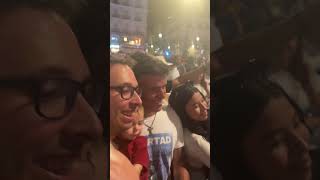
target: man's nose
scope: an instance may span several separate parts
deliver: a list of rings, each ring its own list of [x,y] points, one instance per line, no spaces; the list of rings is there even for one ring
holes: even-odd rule
[[[131,103],[133,104],[135,104],[139,106],[143,103],[142,102],[141,97],[135,92],[134,91],[134,95],[132,96]]]
[[[80,93],[76,98],[73,110],[71,111],[66,120],[66,122],[62,132],[63,132],[63,141],[66,147],[75,148],[79,148],[88,142],[94,142],[100,140],[102,137],[103,128],[102,127],[102,123],[93,109]]]

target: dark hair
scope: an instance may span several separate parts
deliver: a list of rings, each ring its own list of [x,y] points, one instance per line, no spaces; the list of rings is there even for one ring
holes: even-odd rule
[[[0,11],[1,13],[5,12],[6,13],[18,8],[32,8],[56,13],[62,17],[68,22],[71,22],[80,12],[87,4],[86,0],[2,0],[0,3]]]
[[[110,57],[110,65],[120,64],[124,65],[128,65],[129,67],[133,67],[135,63],[136,63],[134,59],[132,59],[129,55],[123,54],[111,54]]]
[[[221,173],[225,180],[242,179],[247,179],[254,180],[258,178],[250,171],[245,162],[243,155],[242,145],[244,139],[252,129],[255,123],[261,116],[265,108],[273,97],[274,98],[285,97],[298,113],[301,120],[303,121],[303,113],[296,104],[289,97],[280,86],[268,80],[262,73],[241,72],[217,81],[215,85],[216,89],[215,99],[213,103],[213,132],[214,156],[212,160]]]
[[[207,140],[210,141],[210,134],[209,130],[210,126],[208,125],[209,121],[206,121],[200,122],[192,120],[188,115],[185,109],[186,105],[193,95],[198,92],[199,93],[205,98],[201,92],[195,87],[194,87],[192,83],[189,82],[176,88],[171,92],[169,99],[169,103],[170,105],[175,111],[181,120],[181,121],[183,128],[186,128],[190,130],[190,132],[198,134],[202,136]]]
[[[140,53],[142,54],[137,54],[133,56],[131,56],[135,59],[137,63],[133,68],[134,73],[137,79],[139,80],[142,76],[147,75],[154,75],[167,76],[168,72],[169,72],[169,68],[163,63],[160,60],[153,56]]]

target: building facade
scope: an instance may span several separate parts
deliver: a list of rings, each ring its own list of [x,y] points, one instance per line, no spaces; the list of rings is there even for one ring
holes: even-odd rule
[[[110,0],[110,41],[111,39],[110,46],[111,52],[115,52],[122,51],[126,52],[130,51],[143,50],[145,49],[144,45],[146,40],[147,26],[148,2],[148,0]]]

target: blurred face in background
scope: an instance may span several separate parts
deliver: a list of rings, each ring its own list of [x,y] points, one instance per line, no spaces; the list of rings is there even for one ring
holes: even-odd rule
[[[244,141],[244,145],[243,149],[245,157],[250,170],[258,176],[258,179],[265,180],[311,180],[311,159],[309,153],[308,141],[309,137],[309,132],[296,111],[286,98],[281,97],[279,98],[273,98],[265,108],[261,118],[256,123],[251,131],[247,135]]]

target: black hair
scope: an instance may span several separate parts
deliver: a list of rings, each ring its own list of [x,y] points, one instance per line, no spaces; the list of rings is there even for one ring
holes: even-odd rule
[[[153,56],[140,53],[142,54],[137,54],[132,56],[136,61],[137,63],[133,68],[134,73],[137,79],[138,80],[145,75],[154,75],[167,76],[168,72],[169,72],[169,68],[163,63],[160,60]]]
[[[208,141],[210,141],[210,134],[209,130],[210,126],[209,124],[209,120],[201,122],[195,121],[190,118],[187,113],[185,109],[186,105],[195,93],[200,93],[204,99],[206,99],[205,98],[201,92],[195,87],[193,85],[190,81],[174,89],[171,93],[169,99],[169,103],[170,105],[175,111],[181,120],[181,121],[183,128],[186,128],[190,130],[190,132],[198,134],[202,136]]]
[[[123,54],[113,54],[111,55],[110,56],[110,65],[119,64],[126,65],[130,67],[133,67],[135,63],[136,63],[134,59],[132,59],[129,55]]]
[[[261,116],[265,108],[272,99],[282,97],[286,98],[296,111],[303,122],[304,116],[303,112],[297,105],[285,92],[280,86],[268,80],[264,73],[259,73],[255,71],[241,71],[216,82],[215,86],[216,88],[215,99],[213,103],[213,147],[214,155],[211,159],[222,174],[225,180],[244,179],[256,180],[257,178],[254,173],[250,171],[244,159],[242,150],[243,144],[243,140],[253,127],[255,123]]]

